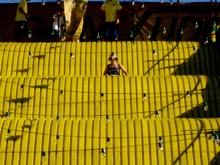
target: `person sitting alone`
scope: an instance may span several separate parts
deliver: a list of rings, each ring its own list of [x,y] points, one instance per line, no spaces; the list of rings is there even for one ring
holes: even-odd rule
[[[120,74],[120,68],[123,72],[124,73],[129,76],[129,75],[122,65],[117,63],[118,59],[116,54],[113,52],[110,54],[110,56],[108,60],[112,63],[108,65],[107,65],[104,72],[104,75],[112,75],[112,76],[114,75],[119,76]]]

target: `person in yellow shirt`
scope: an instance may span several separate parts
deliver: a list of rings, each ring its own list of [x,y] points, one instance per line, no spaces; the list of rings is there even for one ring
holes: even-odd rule
[[[16,24],[17,24],[14,34],[14,39],[16,42],[20,42],[23,36],[27,35],[28,33],[27,21],[29,18],[27,6],[27,2],[31,0],[21,0],[17,8],[15,19]]]
[[[116,0],[108,0],[102,5],[101,10],[105,12],[105,27],[106,35],[107,40],[112,41],[114,41],[118,36],[116,35],[118,35],[116,31],[116,25],[119,25],[119,16],[118,18],[119,13],[122,8],[120,4],[121,3]]]

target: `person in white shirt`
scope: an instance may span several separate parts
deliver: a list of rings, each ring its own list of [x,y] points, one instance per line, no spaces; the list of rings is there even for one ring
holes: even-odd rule
[[[57,13],[53,15],[53,19],[52,30],[52,35],[54,36],[52,40],[55,40],[57,42],[60,40],[62,31],[63,30],[64,32],[65,28],[65,24],[64,26],[65,21],[64,17],[62,15],[63,10],[59,5],[57,8]]]

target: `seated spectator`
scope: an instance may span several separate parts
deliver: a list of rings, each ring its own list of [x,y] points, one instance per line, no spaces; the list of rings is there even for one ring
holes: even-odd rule
[[[62,15],[63,10],[59,5],[57,8],[57,13],[53,15],[53,20],[52,31],[52,35],[54,36],[52,40],[53,41],[55,40],[56,42],[60,41],[62,31],[66,30],[65,29],[64,22],[65,24],[64,17]]]
[[[118,59],[116,54],[113,52],[112,52],[108,60],[112,63],[108,65],[107,64],[105,71],[104,70],[104,75],[108,74],[109,75],[118,75],[116,76],[120,75],[120,68],[123,72],[124,73],[129,76],[127,72],[122,65],[117,63]]]

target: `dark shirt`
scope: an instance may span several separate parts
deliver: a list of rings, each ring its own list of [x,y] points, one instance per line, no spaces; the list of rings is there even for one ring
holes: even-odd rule
[[[110,65],[106,65],[108,66],[107,74],[110,75],[120,75],[120,70],[119,65],[118,63],[118,67],[110,67]]]

